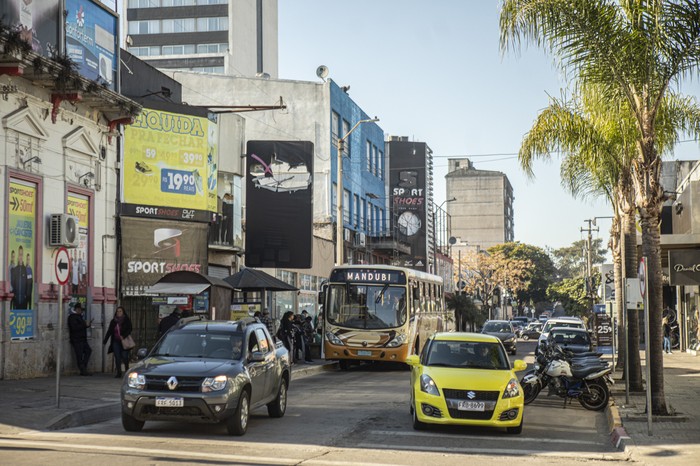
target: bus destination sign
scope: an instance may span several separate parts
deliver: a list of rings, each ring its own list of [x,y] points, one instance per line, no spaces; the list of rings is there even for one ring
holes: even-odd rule
[[[367,283],[390,284],[406,284],[406,280],[405,273],[400,271],[396,271],[376,269],[336,269],[331,272],[330,282],[344,282]]]

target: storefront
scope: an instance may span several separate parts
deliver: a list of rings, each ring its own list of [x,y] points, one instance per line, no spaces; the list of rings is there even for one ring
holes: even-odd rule
[[[700,249],[684,249],[682,250],[670,250],[668,255],[669,265],[669,284],[675,286],[677,306],[675,308],[676,313],[674,325],[678,325],[680,350],[699,351],[700,330],[698,326],[700,307]]]

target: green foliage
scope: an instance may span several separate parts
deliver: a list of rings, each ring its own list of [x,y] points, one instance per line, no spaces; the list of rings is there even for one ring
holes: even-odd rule
[[[547,296],[547,289],[552,281],[556,271],[551,258],[544,249],[531,245],[518,242],[511,242],[494,246],[488,249],[489,254],[502,253],[509,259],[526,260],[530,262],[531,266],[525,272],[524,277],[527,283],[524,289],[517,291],[516,296],[519,303],[539,302],[545,300]]]
[[[448,309],[453,310],[455,315],[455,320],[458,331],[463,331],[474,330],[475,328],[486,320],[485,313],[484,311],[480,310],[471,297],[465,294],[455,294],[447,297],[446,302]]]
[[[585,276],[586,266],[587,263],[586,240],[577,240],[572,245],[556,249],[551,252],[554,263],[557,269],[559,278],[568,278],[581,277]],[[605,263],[605,255],[607,251],[602,245],[603,241],[602,238],[596,238],[592,240],[592,265],[599,265]]]

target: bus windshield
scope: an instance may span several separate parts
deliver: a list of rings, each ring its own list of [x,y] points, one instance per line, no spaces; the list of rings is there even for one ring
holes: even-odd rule
[[[378,329],[398,327],[404,324],[407,318],[405,287],[386,285],[353,284],[347,284],[329,285],[328,307],[326,315],[330,324],[359,329]]]

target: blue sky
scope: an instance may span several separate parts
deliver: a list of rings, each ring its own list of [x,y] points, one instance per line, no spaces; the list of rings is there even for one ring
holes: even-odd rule
[[[498,15],[500,0],[364,0],[342,1],[320,0],[279,0],[279,75],[281,79],[316,80],[315,69],[322,64],[330,68],[329,76],[340,85],[350,85],[349,95],[369,114],[381,118],[379,124],[387,135],[398,135],[425,142],[432,148],[435,158],[435,200],[438,204],[444,200],[448,157],[469,156],[477,169],[504,171],[513,186],[515,197],[515,240],[538,246],[559,248],[582,238],[585,219],[612,215],[611,207],[601,200],[575,200],[560,187],[559,159],[535,164],[535,180],[528,180],[519,167],[516,155],[522,139],[540,110],[548,105],[548,96],[560,96],[566,84],[548,56],[533,46],[502,56],[499,45]],[[674,157],[684,160],[700,158],[697,141],[679,144]],[[609,220],[599,220],[600,232],[595,234],[607,243]],[[684,92],[700,97],[698,80],[683,86]]]

